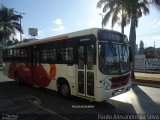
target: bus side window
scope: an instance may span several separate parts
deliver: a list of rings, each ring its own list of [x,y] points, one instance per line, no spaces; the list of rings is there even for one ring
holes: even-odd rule
[[[50,50],[49,51],[50,55],[49,53],[50,58],[50,62],[51,60],[52,62],[56,60],[56,50],[57,49],[53,48]]]
[[[62,54],[61,49],[58,49],[57,52],[56,57],[57,55],[57,60],[58,62],[62,62],[63,58]]]
[[[68,60],[73,61],[73,48],[71,47],[69,47],[67,52],[68,54]]]
[[[27,48],[23,48],[22,50],[21,48],[20,56],[21,54],[21,59],[25,61],[29,60],[29,49]]]
[[[65,61],[69,62],[67,61],[73,61],[73,48],[72,47],[68,47],[66,48],[65,49],[64,54],[65,58],[64,56]]]
[[[20,49],[17,49],[16,52],[17,59],[21,58],[20,57]]]
[[[42,61],[45,62],[46,62],[47,58],[47,50],[42,50]]]

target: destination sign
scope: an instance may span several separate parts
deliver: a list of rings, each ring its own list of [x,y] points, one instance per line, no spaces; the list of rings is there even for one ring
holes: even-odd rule
[[[127,37],[122,35],[124,34],[121,34],[117,32],[104,30],[100,30],[98,33],[98,39],[101,41],[108,41],[119,42],[126,42],[124,43],[128,42],[126,40],[124,41],[124,37]]]

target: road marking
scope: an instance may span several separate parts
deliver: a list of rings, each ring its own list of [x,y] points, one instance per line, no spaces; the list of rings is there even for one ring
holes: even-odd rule
[[[39,108],[45,111],[57,116],[64,120],[69,120],[69,119],[51,110],[40,105],[41,104],[36,104],[35,102],[31,102],[29,99],[29,102],[33,104]],[[31,95],[30,97],[37,99],[39,102],[40,100],[40,99],[36,97]]]

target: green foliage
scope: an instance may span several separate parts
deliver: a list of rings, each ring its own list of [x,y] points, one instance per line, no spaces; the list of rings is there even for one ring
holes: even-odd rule
[[[105,26],[107,24],[110,18],[111,18],[112,26],[113,27],[117,22],[120,26],[121,25],[122,30],[122,34],[124,32],[124,28],[127,24],[131,23],[130,30],[129,40],[131,45],[132,56],[133,62],[132,67],[132,71],[134,71],[134,61],[135,53],[136,35],[136,27],[138,27],[138,21],[142,16],[143,15],[147,15],[150,13],[149,9],[149,5],[153,5],[156,9],[160,10],[160,0],[99,0],[98,4],[97,2],[97,7],[99,8],[103,7],[103,11],[105,14],[105,15],[102,22]]]
[[[141,39],[139,46],[139,50],[144,50],[144,43]]]
[[[105,14],[104,18],[102,22],[105,26],[107,24],[110,18],[111,18],[112,25],[111,23],[112,29],[116,23],[121,26],[122,30],[123,33],[125,31],[123,30],[126,25],[130,23],[130,22],[134,17],[135,21],[135,25],[137,28],[138,24],[138,20],[143,14],[145,15],[149,14],[149,10],[147,6],[148,4],[149,3],[145,0],[99,0],[98,4],[97,2],[97,7],[99,8],[103,7],[103,11]]]
[[[19,22],[22,17],[23,16],[19,15],[16,14],[14,9],[12,8],[8,8],[4,6],[1,6],[0,9],[0,42],[4,45],[6,45],[7,41],[11,38],[10,37],[16,34],[16,31],[18,31],[22,33],[23,33],[23,31]]]
[[[159,11],[160,9],[160,0],[148,0],[150,5],[151,5]]]

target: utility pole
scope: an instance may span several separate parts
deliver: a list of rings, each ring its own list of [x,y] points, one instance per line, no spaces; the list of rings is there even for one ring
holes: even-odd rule
[[[21,16],[25,14],[25,13],[20,12],[16,11],[15,12],[17,13]],[[22,43],[22,33],[20,31],[20,40]],[[20,27],[22,30],[21,19],[23,18],[20,18]]]
[[[103,17],[104,15],[100,13],[98,14],[102,16],[102,22],[101,23],[103,29]]]

